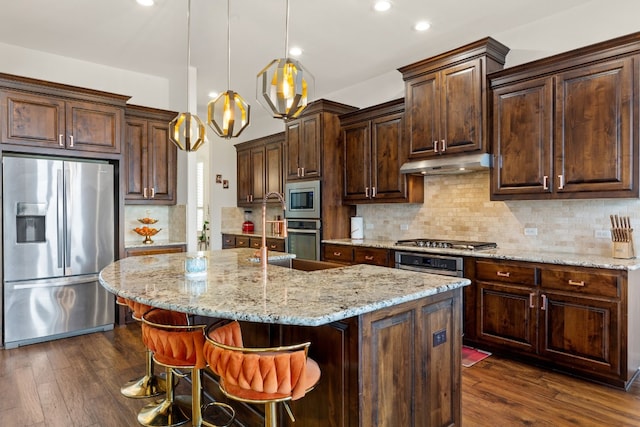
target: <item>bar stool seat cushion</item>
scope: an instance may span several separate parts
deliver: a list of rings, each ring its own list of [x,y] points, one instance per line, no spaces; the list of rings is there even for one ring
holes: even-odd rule
[[[142,324],[142,336],[144,344],[154,353],[154,358],[157,362],[166,366],[177,367],[185,367],[201,369],[206,366],[203,350],[205,339],[202,329],[186,330],[173,330],[169,328],[163,329],[162,326],[189,326],[187,314],[166,310],[156,310],[145,314],[145,320],[159,326],[157,328],[144,322]]]
[[[302,398],[318,381],[320,377],[320,369],[317,363],[311,359],[307,358],[304,350],[250,353],[225,349],[212,345],[205,345],[205,356],[211,369],[220,376],[224,387],[227,392],[242,399],[251,400],[281,400],[289,398],[296,400]],[[242,347],[242,340],[239,322],[233,322],[212,331],[209,336],[213,341],[229,346]]]

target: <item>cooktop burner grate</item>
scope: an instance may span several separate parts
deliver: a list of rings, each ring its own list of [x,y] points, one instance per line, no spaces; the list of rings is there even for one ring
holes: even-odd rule
[[[400,240],[395,243],[396,246],[407,246],[431,248],[459,249],[470,250],[479,250],[496,248],[498,244],[491,242],[463,241],[453,240],[443,240],[423,238],[415,239]]]

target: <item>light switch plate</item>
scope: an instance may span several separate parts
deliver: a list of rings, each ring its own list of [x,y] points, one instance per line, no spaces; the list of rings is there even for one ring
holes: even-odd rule
[[[408,224],[401,224],[400,226],[400,230],[405,231],[407,231],[409,228]]]
[[[529,236],[535,236],[539,233],[538,232],[537,228],[524,228],[524,235]]]

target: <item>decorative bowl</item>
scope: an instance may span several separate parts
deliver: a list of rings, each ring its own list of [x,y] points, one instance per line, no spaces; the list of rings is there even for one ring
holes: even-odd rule
[[[132,231],[134,231],[138,234],[145,237],[143,243],[148,244],[154,243],[153,242],[153,240],[149,237],[156,235],[161,229],[152,228],[145,226],[141,226],[143,227],[137,227]]]
[[[148,224],[146,225],[154,224],[158,222],[158,219],[148,218],[150,217],[144,217],[146,218],[142,218],[138,219],[139,222],[143,224]]]

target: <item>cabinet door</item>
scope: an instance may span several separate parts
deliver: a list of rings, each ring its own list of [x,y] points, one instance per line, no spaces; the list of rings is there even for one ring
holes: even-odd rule
[[[252,179],[251,158],[251,149],[237,150],[237,202],[238,206],[251,206],[250,197],[253,183]]]
[[[282,193],[284,192],[283,176],[283,145],[282,140],[274,143],[270,143],[265,146],[265,193],[273,192]]]
[[[541,355],[557,364],[585,371],[592,374],[610,374],[616,376],[620,375],[620,348],[622,338],[620,332],[620,303],[612,300],[574,295],[569,293],[544,290],[541,296],[540,321],[540,351]]]
[[[344,176],[343,199],[346,201],[356,201],[369,199],[370,194],[371,180],[370,137],[370,125],[368,120],[364,122],[345,126],[342,131],[344,155]]]
[[[222,249],[235,248],[236,246],[236,236],[229,234],[222,234]]]
[[[440,136],[442,153],[455,153],[478,150],[482,149],[482,113],[483,109],[482,98],[482,63],[480,59],[474,59],[453,67],[443,70],[440,85],[440,103],[441,107],[440,120]]]
[[[299,152],[303,137],[302,130],[301,119],[297,119],[286,124],[285,138],[286,176],[287,180],[294,180],[300,178],[299,157]]]
[[[2,125],[1,142],[3,143],[65,149],[65,101],[51,97],[3,90],[0,94],[0,106]]]
[[[302,119],[302,134],[303,138],[301,142],[301,146],[298,148],[299,162],[302,177],[307,178],[316,178],[321,176],[321,145],[322,119],[321,114],[316,114]]]
[[[251,172],[250,176],[251,180],[251,202],[256,203],[261,203],[265,195],[265,151],[264,147],[252,148],[250,154]]]
[[[410,149],[409,156],[418,158],[433,156],[438,154],[434,149],[436,144],[440,138],[439,130],[440,116],[440,105],[439,88],[440,82],[439,73],[432,73],[407,81],[405,90],[406,96],[405,100],[407,137]]]
[[[633,131],[633,58],[623,58],[562,73],[557,76],[556,85],[555,182],[558,192],[574,192],[627,191],[630,197],[634,182],[632,174],[634,170]]]
[[[537,325],[535,299],[537,292],[529,287],[498,283],[493,283],[477,281],[479,311],[478,316],[478,327],[479,339],[488,343],[511,349],[529,353],[536,353],[537,339]]]
[[[549,194],[552,190],[552,151],[553,79],[549,77],[519,83],[493,90],[492,104],[493,108],[493,143],[494,165],[491,172],[492,196],[499,196],[521,194]]]
[[[74,102],[66,103],[66,110],[67,148],[86,151],[108,153],[120,153],[121,129],[124,114],[123,110],[116,107],[86,102]]]
[[[148,176],[147,172],[148,168],[147,133],[147,120],[129,118],[126,122],[125,127],[125,138],[126,140],[124,158],[125,164],[125,183],[126,187],[125,200],[145,200],[145,191],[148,187]]]
[[[386,199],[396,199],[406,197],[405,176],[399,172],[403,161],[401,153],[403,134],[403,114],[395,114],[372,120],[371,125],[371,155],[370,164],[371,184],[372,188],[371,193],[372,198],[382,201]]]
[[[169,140],[169,124],[165,122],[153,121],[148,121],[148,177],[149,197],[154,201],[161,202],[176,203],[176,196],[177,147]]]

